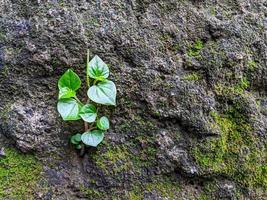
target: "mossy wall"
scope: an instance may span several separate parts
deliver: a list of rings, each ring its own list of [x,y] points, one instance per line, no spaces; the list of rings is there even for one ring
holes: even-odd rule
[[[20,153],[13,149],[6,149],[7,156],[0,159],[0,199],[82,199],[194,199],[266,199],[266,145],[267,119],[266,20],[266,0],[222,0],[218,1],[174,0],[98,1],[52,0],[42,1],[20,0],[6,0],[0,2],[0,144],[2,148],[2,141],[28,154]],[[105,107],[104,114],[110,118],[110,128],[105,135],[104,142],[96,148],[86,148],[84,156],[69,144],[69,138],[76,133],[84,133],[84,122],[63,122],[56,110],[58,89],[57,84],[58,79],[68,68],[72,68],[81,78],[85,80],[86,54],[88,48],[91,56],[98,55],[110,66],[110,79],[117,85],[117,107]],[[83,84],[77,95],[83,100],[87,99],[87,90]],[[38,159],[31,155],[32,151],[37,155]]]

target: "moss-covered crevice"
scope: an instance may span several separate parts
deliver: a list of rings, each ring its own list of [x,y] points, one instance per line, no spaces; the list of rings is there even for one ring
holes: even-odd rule
[[[36,186],[41,176],[42,166],[40,162],[32,155],[26,155],[21,153],[16,150],[11,148],[5,149],[6,156],[0,159],[0,199],[34,199],[34,194],[36,190]]]

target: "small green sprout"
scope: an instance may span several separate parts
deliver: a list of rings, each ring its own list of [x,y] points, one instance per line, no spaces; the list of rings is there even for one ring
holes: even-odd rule
[[[87,67],[86,80],[88,89],[87,93],[88,99],[86,104],[84,104],[80,101],[76,95],[77,90],[81,87],[81,81],[78,75],[69,68],[61,77],[58,82],[59,91],[57,109],[61,116],[64,121],[80,120],[81,118],[85,124],[85,130],[83,134],[77,133],[71,137],[70,142],[74,145],[76,149],[81,149],[85,146],[91,146],[95,147],[104,140],[104,133],[108,130],[110,126],[109,119],[105,116],[98,117],[98,110],[97,106],[100,104],[105,105],[116,105],[116,88],[115,84],[111,81],[107,79],[109,76],[109,69],[107,65],[103,62],[101,58],[96,55],[89,63],[89,50],[87,56]]]

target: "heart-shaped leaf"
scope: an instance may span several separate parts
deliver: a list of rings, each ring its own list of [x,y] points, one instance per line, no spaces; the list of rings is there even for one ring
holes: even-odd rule
[[[96,55],[88,64],[87,69],[87,73],[91,78],[99,80],[103,80],[107,78],[108,78],[109,74],[109,69],[108,67],[99,56]]]
[[[89,146],[91,146],[95,147],[103,140],[104,136],[104,131],[99,130],[95,130],[93,131],[89,131],[82,134],[81,139],[83,143]]]
[[[109,121],[107,117],[104,116],[102,117],[98,120],[97,121],[97,127],[102,130],[108,130],[110,125],[109,126]]]
[[[58,88],[61,89],[65,87],[66,87],[74,91],[75,91],[80,88],[81,84],[81,81],[78,75],[70,69],[68,69],[61,77],[58,82]]]
[[[64,88],[61,88],[59,92],[59,97],[57,98],[61,99],[65,99],[68,98],[75,97],[76,93],[76,92],[71,89],[67,87],[62,87]]]
[[[96,107],[92,104],[87,104],[85,105],[81,108],[80,115],[83,120],[90,123],[95,121],[95,120],[97,116],[97,111]]]
[[[116,88],[115,84],[112,81],[106,80],[102,82],[99,82],[98,84],[91,87],[89,89],[87,93],[88,97],[93,101],[100,104],[109,105],[116,105]]]
[[[70,98],[71,99],[63,99],[59,100],[57,105],[57,109],[64,121],[72,120],[76,120],[80,119],[79,113],[81,105],[74,99]]]
[[[81,134],[77,133],[79,134],[76,134],[72,136],[70,142],[71,140],[71,143],[75,145],[80,143],[81,141]]]

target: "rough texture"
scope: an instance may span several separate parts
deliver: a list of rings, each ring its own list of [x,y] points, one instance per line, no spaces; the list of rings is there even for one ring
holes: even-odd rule
[[[31,187],[17,193],[13,184],[0,181],[0,198],[6,198],[9,193],[11,198],[26,199],[177,199],[267,199],[267,156],[266,152],[267,138],[267,41],[267,4],[265,0],[179,0],[133,0],[99,1],[49,0],[44,2],[37,0],[1,0],[0,5],[0,92],[1,96],[0,113],[0,177],[5,176],[8,172],[1,164],[5,162],[6,156],[18,154],[7,146],[12,146],[27,154],[34,153],[39,163],[33,166],[30,159],[28,167],[20,170],[37,169],[39,179],[29,183]],[[71,67],[82,77],[85,73],[85,58],[87,48],[110,65],[112,80],[116,83],[118,90],[118,106],[104,111],[112,120],[112,126],[105,138],[105,142],[95,149],[87,149],[86,155],[82,158],[68,143],[70,135],[83,130],[83,122],[63,122],[56,111],[57,93],[57,80],[66,69]],[[82,100],[86,98],[85,84],[79,94]],[[26,181],[22,172],[18,180]],[[39,162],[44,166],[40,171]]]

